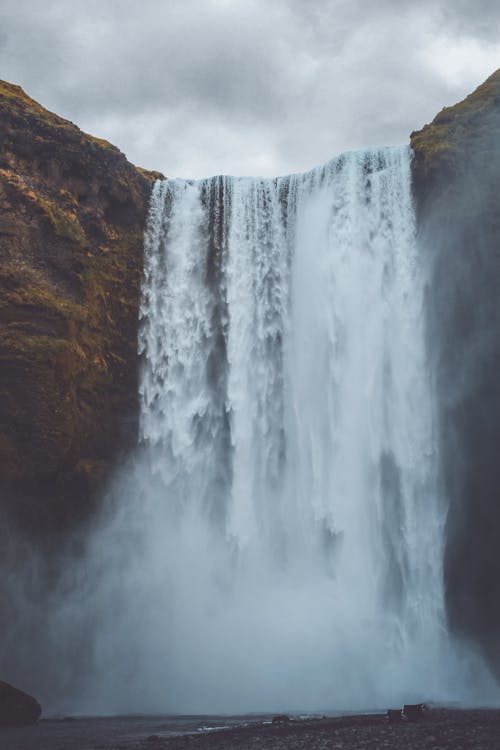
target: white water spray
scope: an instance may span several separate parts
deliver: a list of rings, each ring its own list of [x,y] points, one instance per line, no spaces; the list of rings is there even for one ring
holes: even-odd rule
[[[350,153],[308,173],[274,180],[218,177],[198,182],[175,180],[155,184],[147,230],[139,348],[142,355],[140,484],[143,492],[132,523],[128,518],[127,566],[128,638],[125,657],[140,691],[128,701],[136,709],[202,712],[292,709],[308,710],[376,708],[411,700],[463,698],[464,689],[452,664],[444,611],[442,569],[445,504],[440,498],[431,376],[426,359],[424,320],[424,273],[416,244],[410,184],[410,150],[401,148]],[[110,645],[107,641],[97,653],[100,664]]]

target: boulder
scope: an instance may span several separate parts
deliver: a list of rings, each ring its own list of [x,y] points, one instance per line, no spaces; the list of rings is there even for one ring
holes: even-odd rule
[[[388,722],[391,723],[398,723],[402,722],[403,718],[402,710],[398,709],[388,709],[386,714]]]
[[[33,724],[37,721],[41,713],[41,706],[35,698],[19,689],[14,687],[7,683],[0,681],[0,726],[9,726]]]
[[[406,704],[403,706],[402,713],[403,718],[408,721],[414,721],[425,717],[426,705],[422,703],[417,704]]]

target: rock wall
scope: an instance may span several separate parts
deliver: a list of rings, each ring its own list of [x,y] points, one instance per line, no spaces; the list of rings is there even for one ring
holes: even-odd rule
[[[447,526],[445,569],[446,594],[450,623],[456,631],[479,642],[500,673],[500,587],[499,583],[500,565],[500,71],[498,71],[462,102],[439,113],[433,122],[410,136],[414,152],[413,173],[418,212],[420,239],[429,259],[428,310],[428,330],[430,349],[437,375],[440,433],[440,449],[444,462],[444,481],[450,504]]]
[[[112,464],[122,457],[135,441],[137,418],[137,365],[136,346],[143,232],[152,180],[158,175],[135,168],[115,146],[81,132],[75,125],[45,110],[16,86],[0,81],[0,496],[3,509],[25,529],[38,535],[69,526],[87,516]]]

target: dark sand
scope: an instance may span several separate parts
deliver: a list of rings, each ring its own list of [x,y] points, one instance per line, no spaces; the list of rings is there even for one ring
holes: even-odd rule
[[[388,724],[385,718],[379,715],[336,718],[299,721],[280,726],[268,725],[227,730],[200,735],[161,739],[152,738],[136,745],[139,750],[225,750],[329,750],[500,750],[500,710],[453,710],[435,709],[429,711],[424,719],[399,725]],[[118,750],[119,745],[111,745],[109,750]]]
[[[377,715],[298,720],[293,720],[286,724],[274,725],[268,722],[175,736],[147,733],[155,724],[146,719],[125,736],[117,723],[114,735],[112,723],[107,725],[106,737],[96,735],[89,719],[80,719],[75,722],[41,722],[39,726],[0,731],[0,750],[409,750],[500,750],[500,710],[482,709],[467,710],[459,709],[431,709],[418,721],[399,724],[388,724],[384,716]],[[187,727],[177,729],[185,732]]]

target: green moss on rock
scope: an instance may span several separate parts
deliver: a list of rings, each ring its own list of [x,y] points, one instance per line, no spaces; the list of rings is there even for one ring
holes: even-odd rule
[[[137,330],[144,229],[152,180],[159,177],[131,165],[119,150],[104,140],[86,135],[73,124],[44,109],[17,86],[0,81],[0,421],[0,497],[27,524],[36,533],[40,526],[52,531],[86,516],[112,466],[135,444],[137,424]]]
[[[141,167],[136,167],[139,172],[147,179],[153,182],[157,180],[165,180],[166,178],[161,172],[154,170],[148,170]]]
[[[471,94],[458,104],[443,109],[430,124],[425,125],[420,131],[413,132],[410,137],[411,144],[415,157],[415,164],[419,180],[432,177],[433,173],[446,173],[452,176],[466,168],[468,150],[491,149],[492,138],[497,137],[500,124],[500,68]]]
[[[59,206],[53,201],[41,198],[40,203],[42,210],[44,211],[52,225],[57,236],[85,246],[89,244],[83,229],[76,214],[70,213]]]

